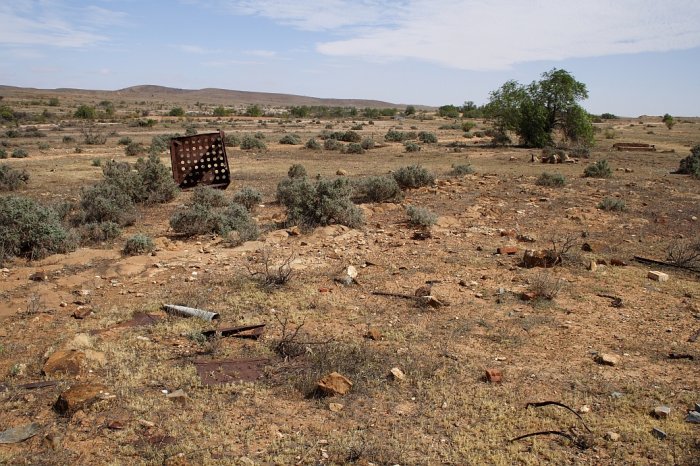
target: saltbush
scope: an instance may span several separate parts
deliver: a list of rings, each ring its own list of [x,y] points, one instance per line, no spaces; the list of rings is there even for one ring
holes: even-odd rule
[[[435,181],[435,177],[426,169],[420,165],[412,165],[398,168],[392,175],[398,184],[402,189],[409,189],[432,185]]]
[[[418,139],[422,142],[427,144],[436,143],[438,142],[438,138],[435,134],[431,132],[422,131],[418,133]]]
[[[696,144],[691,150],[691,154],[680,161],[679,168],[677,173],[684,174],[689,174],[695,178],[700,179],[700,144]]]
[[[606,159],[602,159],[593,164],[588,165],[584,170],[584,177],[603,178],[609,178],[612,174],[612,170],[608,163]]]
[[[543,172],[539,177],[535,183],[540,186],[553,187],[561,187],[566,185],[566,178],[561,174],[557,173],[551,174],[547,172]]]
[[[148,254],[155,250],[155,245],[151,237],[143,234],[135,234],[126,240],[122,253],[129,256]]]
[[[391,202],[403,199],[403,192],[394,178],[385,176],[372,176],[360,180],[355,183],[354,198],[359,202]]]
[[[29,180],[29,173],[23,169],[17,169],[3,163],[0,167],[0,191],[14,191],[27,184]]]
[[[411,226],[427,228],[435,224],[437,220],[438,216],[426,208],[422,207],[417,207],[409,204],[406,208],[406,212],[409,218],[409,223]]]
[[[422,149],[420,145],[409,141],[404,143],[405,151],[408,152],[418,152]]]
[[[191,201],[192,204],[199,204],[210,208],[213,207],[222,207],[226,205],[227,201],[223,192],[224,191],[207,186],[197,186],[193,191]]]
[[[146,151],[146,147],[142,143],[136,142],[131,142],[124,147],[126,157],[127,156],[138,156],[144,154]]]
[[[301,140],[299,136],[295,134],[285,134],[279,141],[280,144],[287,145],[297,145],[301,144]]]
[[[28,153],[25,149],[21,148],[16,148],[12,153],[12,158],[24,158],[28,157]]]
[[[342,143],[335,139],[326,139],[323,146],[325,150],[338,150],[342,149],[344,145]]]
[[[262,194],[258,191],[252,188],[248,187],[243,187],[242,189],[233,194],[233,202],[237,203],[244,206],[248,211],[253,211],[256,206],[262,202]]]
[[[251,150],[255,149],[258,150],[265,150],[267,147],[263,139],[263,138],[259,138],[255,136],[245,135],[242,140],[240,144],[240,148],[244,150]]]
[[[317,139],[312,137],[306,142],[305,147],[307,149],[316,150],[320,150],[321,148],[321,144],[319,143]]]
[[[474,173],[473,167],[469,164],[452,164],[452,170],[448,173],[452,176],[462,176]]]
[[[622,211],[626,210],[626,205],[624,200],[616,198],[605,197],[598,205],[597,207],[602,210],[611,211]]]
[[[343,153],[350,154],[363,154],[365,151],[361,144],[357,143],[349,143],[348,145],[343,148]]]

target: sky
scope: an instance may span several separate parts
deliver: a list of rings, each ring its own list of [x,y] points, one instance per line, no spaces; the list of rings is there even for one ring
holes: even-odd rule
[[[591,113],[608,112],[623,116],[653,115],[700,116],[700,0],[306,0],[286,1],[264,0],[5,0],[0,5],[0,84],[47,89],[63,87],[114,90],[145,83],[193,90],[212,87],[246,91],[287,93],[317,97],[376,99],[394,103],[437,106],[471,101],[486,104],[490,93],[511,78],[527,84],[553,68],[565,69],[588,87],[589,98],[581,104]]]

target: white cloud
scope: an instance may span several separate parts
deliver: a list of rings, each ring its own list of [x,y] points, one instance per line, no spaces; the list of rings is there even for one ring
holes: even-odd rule
[[[307,0],[288,2],[269,0],[229,0],[224,3],[235,13],[262,16],[302,30],[325,30],[334,32],[342,38],[318,43],[316,50],[325,55],[359,57],[372,60],[416,59],[436,63],[446,67],[471,70],[492,70],[505,69],[522,62],[685,49],[700,46],[700,0],[659,1],[655,0],[487,0],[431,0],[373,1],[329,0],[323,3]]]
[[[274,58],[277,54],[277,52],[269,50],[249,50],[243,52],[244,54],[263,58]]]
[[[208,54],[213,52],[200,46],[194,45],[180,45],[178,46],[177,46],[180,50],[187,53],[198,54]]]
[[[107,41],[107,36],[93,31],[98,29],[103,30],[105,26],[124,24],[126,14],[95,6],[77,7],[71,6],[59,1],[46,1],[28,0],[0,4],[0,44],[9,45],[38,45],[73,48],[90,46]]]

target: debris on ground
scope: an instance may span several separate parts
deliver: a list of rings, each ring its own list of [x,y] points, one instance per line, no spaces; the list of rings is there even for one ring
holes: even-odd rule
[[[168,304],[164,304],[163,308],[166,312],[184,317],[196,317],[208,321],[219,319],[220,317],[218,313],[208,311],[184,306]]]
[[[0,444],[7,444],[18,443],[33,437],[40,430],[41,426],[37,423],[30,423],[18,427],[10,428],[0,432]]]
[[[75,385],[60,394],[57,400],[54,404],[54,408],[56,412],[62,415],[66,415],[89,406],[98,400],[110,396],[107,392],[107,387],[98,383],[93,384],[89,383]]]

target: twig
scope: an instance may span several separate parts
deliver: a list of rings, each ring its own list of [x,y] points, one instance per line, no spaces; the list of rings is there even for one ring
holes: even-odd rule
[[[573,443],[577,443],[574,438],[570,435],[564,432],[560,431],[541,431],[527,434],[511,439],[510,442],[514,442],[530,437],[540,435],[557,435],[562,436],[568,439]]]
[[[562,403],[554,401],[546,401],[542,402],[535,402],[527,403],[525,408],[534,407],[541,407],[551,405],[562,407],[568,410],[574,414],[581,421],[584,426],[588,431],[588,432],[592,432],[590,428],[586,424],[582,417],[578,413],[568,406]]]
[[[668,267],[677,268],[693,272],[700,273],[700,269],[697,268],[674,263],[664,261],[660,261],[639,256],[634,256],[634,260],[641,263],[655,265],[659,265]]]

